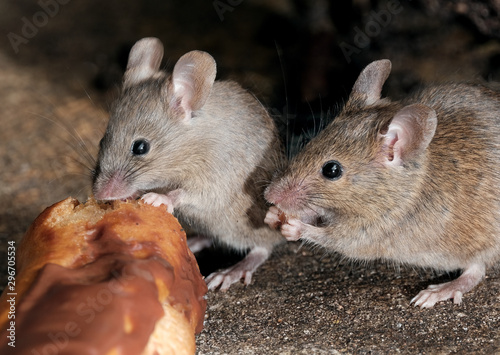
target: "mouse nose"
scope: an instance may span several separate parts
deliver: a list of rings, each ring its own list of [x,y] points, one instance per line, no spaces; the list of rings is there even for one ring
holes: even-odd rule
[[[305,187],[301,184],[288,181],[284,180],[279,181],[271,184],[268,188],[265,193],[265,197],[267,201],[277,206],[284,211],[297,210],[304,205],[306,196],[306,191]]]
[[[94,197],[99,200],[108,200],[123,199],[133,195],[136,191],[132,191],[130,186],[126,182],[123,173],[119,172],[115,172],[108,176],[104,176],[104,174],[97,175],[93,188]]]

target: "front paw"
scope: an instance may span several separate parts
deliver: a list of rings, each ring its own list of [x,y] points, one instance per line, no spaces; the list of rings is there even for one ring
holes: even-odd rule
[[[281,232],[284,237],[289,241],[296,241],[301,238],[304,223],[298,219],[294,218],[289,218],[281,227]]]
[[[171,198],[167,195],[159,194],[152,192],[151,192],[144,195],[143,195],[141,199],[147,204],[157,207],[164,205],[166,206],[169,213],[173,213],[174,209],[174,204]]]
[[[265,217],[264,222],[264,223],[268,224],[271,229],[277,229],[281,226],[284,221],[282,217],[283,213],[280,209],[275,206],[271,206],[268,211]]]

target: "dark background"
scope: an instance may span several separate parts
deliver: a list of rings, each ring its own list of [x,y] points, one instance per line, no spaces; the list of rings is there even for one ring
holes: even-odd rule
[[[146,36],[159,37],[165,45],[164,69],[171,69],[180,56],[190,50],[199,49],[212,53],[218,64],[218,79],[234,79],[254,93],[276,118],[290,152],[296,152],[319,127],[333,117],[347,97],[355,79],[364,66],[373,60],[387,58],[393,62],[393,71],[384,88],[384,94],[399,99],[412,90],[431,82],[461,80],[500,82],[500,1],[439,1],[435,0],[393,1],[334,1],[252,0],[136,1],[56,0],[26,1],[2,0],[0,7],[0,233],[2,250],[6,249],[7,241],[19,239],[33,220],[45,207],[70,195],[84,201],[90,193],[90,170],[97,145],[106,124],[109,107],[117,94],[129,50],[135,41]],[[445,301],[429,311],[409,307],[409,300],[432,281],[443,281],[452,276],[380,263],[362,264],[345,260],[338,256],[290,243],[279,250],[255,275],[251,287],[235,285],[226,293],[209,293],[206,328],[198,337],[199,354],[238,353],[272,354],[391,353],[496,353],[500,347],[499,324],[499,271],[491,269],[483,283],[464,297],[461,307]],[[229,262],[234,256],[210,249],[199,258],[204,274],[217,267],[213,259]],[[6,268],[6,253],[0,253],[0,270]]]

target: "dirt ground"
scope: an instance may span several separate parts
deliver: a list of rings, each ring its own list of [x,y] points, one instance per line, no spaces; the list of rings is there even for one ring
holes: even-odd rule
[[[256,94],[277,119],[283,132],[295,133],[315,127],[322,112],[335,111],[346,98],[359,71],[373,59],[390,58],[393,63],[393,71],[383,92],[397,99],[425,83],[447,80],[500,81],[500,41],[494,32],[487,33],[462,14],[475,9],[461,6],[462,15],[447,15],[425,10],[423,1],[332,1],[331,14],[325,15],[321,8],[323,1],[196,0],[192,1],[135,1],[5,0],[0,3],[0,114],[0,272],[5,275],[7,242],[19,240],[35,217],[46,207],[70,195],[84,201],[90,195],[90,174],[97,147],[106,124],[108,110],[117,92],[130,46],[145,35],[159,37],[165,45],[164,68],[171,68],[179,56],[192,49],[207,50],[218,62],[218,79],[235,79]],[[250,286],[235,285],[227,292],[209,292],[205,328],[197,338],[197,354],[385,354],[389,353],[434,354],[500,354],[500,269],[488,270],[486,279],[465,297],[461,306],[444,301],[432,309],[420,310],[409,305],[410,298],[432,282],[441,282],[457,276],[383,263],[356,263],[318,249],[291,243],[280,247],[268,262],[258,270]],[[203,274],[234,261],[238,256],[212,249],[198,256]]]

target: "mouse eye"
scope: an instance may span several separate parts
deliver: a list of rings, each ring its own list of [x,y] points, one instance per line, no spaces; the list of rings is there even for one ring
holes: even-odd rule
[[[322,175],[326,178],[333,181],[339,179],[342,175],[343,171],[342,167],[340,163],[334,160],[325,163],[322,168]]]
[[[150,149],[150,145],[149,142],[143,139],[139,139],[139,140],[134,141],[132,145],[131,150],[134,155],[144,155],[148,153]]]

